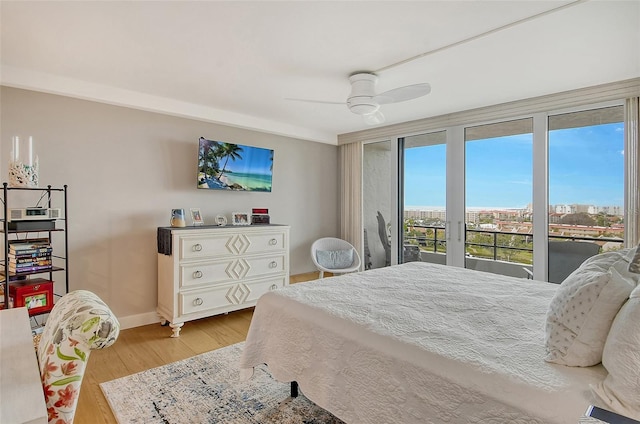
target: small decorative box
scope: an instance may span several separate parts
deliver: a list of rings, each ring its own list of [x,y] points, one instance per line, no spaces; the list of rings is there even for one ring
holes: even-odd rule
[[[38,314],[50,312],[53,307],[53,281],[40,278],[34,278],[15,282],[10,282],[9,287],[10,296],[13,300],[13,307],[26,307],[30,316]]]

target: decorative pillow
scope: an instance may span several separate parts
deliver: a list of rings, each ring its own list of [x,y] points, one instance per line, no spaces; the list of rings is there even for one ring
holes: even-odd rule
[[[591,387],[594,394],[599,397],[607,408],[636,420],[640,420],[640,362],[640,304],[640,287],[636,287],[631,294],[629,299],[622,307],[618,313],[612,325],[604,348],[602,362],[609,374],[604,381]]]
[[[551,302],[547,315],[545,344],[547,349],[546,361],[569,366],[592,366],[601,362],[604,345],[611,325],[616,315],[635,287],[635,281],[626,276],[622,276],[613,263],[607,271],[603,270],[602,261],[594,262],[586,262],[563,281]]]
[[[634,253],[631,259],[628,267],[628,271],[634,273],[640,273],[640,244],[635,248]]]
[[[353,249],[349,249],[345,250],[325,250],[327,251],[320,250],[316,251],[316,257],[317,261],[322,267],[330,269],[339,269],[346,268],[350,267],[353,263]]]

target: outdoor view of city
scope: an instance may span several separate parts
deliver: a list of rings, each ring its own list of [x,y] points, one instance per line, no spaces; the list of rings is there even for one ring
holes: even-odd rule
[[[531,264],[533,244],[532,235],[532,210],[530,205],[523,209],[514,209],[468,210],[465,215],[466,227],[466,253],[475,257],[527,264]],[[623,214],[621,206],[572,205],[554,205],[549,208],[549,240],[580,240],[596,242],[600,245],[601,251],[614,250],[622,248],[624,232]],[[405,243],[418,245],[422,251],[446,253],[445,229],[446,213],[445,209],[429,208],[412,208],[404,211],[404,225]]]

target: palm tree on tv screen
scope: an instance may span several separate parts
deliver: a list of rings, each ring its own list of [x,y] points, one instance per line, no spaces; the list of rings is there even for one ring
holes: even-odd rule
[[[241,153],[243,150],[243,148],[235,144],[225,143],[221,143],[220,150],[219,149],[221,159],[224,158],[225,160],[224,164],[221,171],[220,171],[217,179],[220,180],[220,179],[226,171],[226,166],[230,158],[233,162],[237,159],[242,159]]]
[[[220,149],[219,143],[214,141],[209,141],[201,144],[202,148],[200,152],[200,170],[203,174],[205,179],[215,175],[219,172],[218,163],[220,157],[219,153]]]

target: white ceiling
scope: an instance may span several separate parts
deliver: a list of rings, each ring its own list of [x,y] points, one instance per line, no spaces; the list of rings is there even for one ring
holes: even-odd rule
[[[350,90],[347,77],[355,71],[377,71],[379,92],[409,84],[428,82],[433,86],[431,95],[403,103],[383,105],[386,125],[640,76],[640,0],[620,1],[355,1],[314,2],[310,1],[160,1],[44,1],[1,1],[0,6],[1,40],[1,84],[37,90],[190,117],[299,138],[336,144],[337,135],[370,128],[345,106],[291,101],[287,97],[344,102]],[[397,63],[427,53],[403,64]]]

